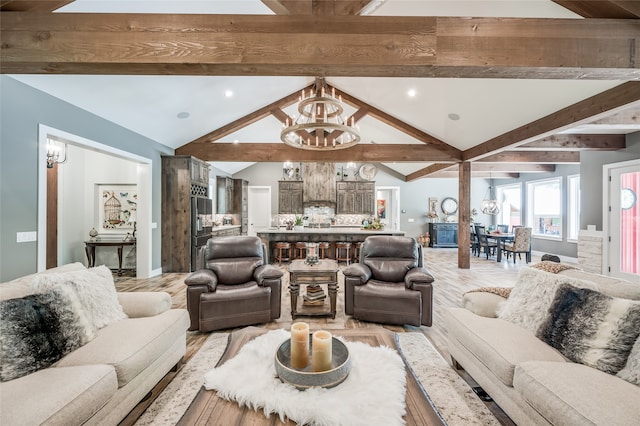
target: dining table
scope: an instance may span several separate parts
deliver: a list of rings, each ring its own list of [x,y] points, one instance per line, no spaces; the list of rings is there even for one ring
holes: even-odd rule
[[[497,232],[489,232],[486,234],[487,238],[493,239],[497,241],[497,246],[496,261],[501,263],[502,259],[502,254],[504,247],[504,243],[507,241],[513,241],[514,237],[514,233],[509,233]]]

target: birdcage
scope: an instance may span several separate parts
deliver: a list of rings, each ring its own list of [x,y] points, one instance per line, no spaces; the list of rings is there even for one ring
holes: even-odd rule
[[[121,221],[120,215],[121,213],[121,202],[115,197],[115,193],[112,191],[110,197],[105,201],[104,206],[104,217],[106,222],[113,226],[118,225]]]

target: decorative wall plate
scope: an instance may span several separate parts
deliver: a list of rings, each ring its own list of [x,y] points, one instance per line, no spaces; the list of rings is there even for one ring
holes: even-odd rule
[[[359,172],[359,176],[364,179],[367,180],[371,180],[375,178],[377,172],[377,168],[372,164],[364,164],[360,167]]]
[[[632,189],[628,188],[623,188],[621,191],[621,208],[626,210],[631,208],[635,205],[637,201],[637,197],[635,193]]]
[[[456,199],[451,197],[448,197],[444,198],[441,204],[441,208],[444,214],[447,215],[452,215],[456,213],[458,209],[458,203]]]

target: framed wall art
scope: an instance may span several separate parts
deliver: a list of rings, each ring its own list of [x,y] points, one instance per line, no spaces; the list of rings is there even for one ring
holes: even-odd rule
[[[134,229],[134,225],[137,220],[137,186],[134,184],[96,184],[97,209],[99,233],[103,233],[126,234]]]

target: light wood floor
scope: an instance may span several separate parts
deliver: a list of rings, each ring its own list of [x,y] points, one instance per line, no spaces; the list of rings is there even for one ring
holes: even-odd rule
[[[516,280],[519,270],[526,265],[524,259],[513,262],[505,259],[500,263],[491,258],[487,260],[484,256],[471,258],[470,269],[458,269],[457,264],[457,249],[437,249],[425,248],[425,265],[434,276],[433,327],[383,326],[395,332],[422,331],[446,360],[450,362],[447,346],[447,332],[444,320],[444,314],[447,308],[459,305],[463,293],[474,288],[489,286],[511,286]],[[184,279],[190,274],[184,273],[168,273],[161,276],[147,279],[116,277],[116,286],[119,291],[166,291],[172,296],[173,308],[186,308]],[[358,321],[344,315],[344,300],[342,296],[342,281],[340,284],[336,320],[328,318],[305,318],[304,321],[309,323],[312,330],[321,328],[330,329],[373,327],[379,327],[380,324],[369,323]],[[290,329],[291,321],[290,306],[287,288],[288,278],[286,273],[283,279],[282,313],[280,319],[262,326],[269,329],[282,328]],[[188,332],[185,362],[196,353],[210,333]],[[513,424],[495,404],[486,404],[503,424],[509,425]],[[462,377],[473,385],[473,381],[463,372]],[[532,263],[539,261],[539,257],[533,256]],[[234,330],[223,330],[227,332]]]

